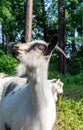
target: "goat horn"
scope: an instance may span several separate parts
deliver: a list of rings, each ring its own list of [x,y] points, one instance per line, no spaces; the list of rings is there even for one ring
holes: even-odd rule
[[[66,54],[64,52],[60,47],[56,45],[55,47],[55,51],[56,50],[60,52],[67,58]]]

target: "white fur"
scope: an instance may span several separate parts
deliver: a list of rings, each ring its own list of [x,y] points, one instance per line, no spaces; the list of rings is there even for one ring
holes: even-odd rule
[[[11,83],[17,83],[17,87],[13,90],[15,91],[19,91],[17,90],[21,91],[19,90],[22,84],[23,86],[25,84],[27,79],[26,78],[12,77],[8,77],[8,75],[4,74],[5,73],[0,73],[0,130],[4,130],[4,124],[3,115],[1,107],[2,107],[2,103],[1,98],[3,101],[5,93],[7,89],[7,86]],[[6,77],[6,76],[7,76],[7,77]]]
[[[3,73],[0,73],[0,79],[5,78],[3,77],[7,77],[7,74]]]
[[[58,98],[58,94],[63,94],[63,85],[64,85],[62,81],[59,79],[50,79],[52,80],[48,80],[50,88],[52,89],[52,91],[55,102],[57,102]],[[20,63],[16,68],[16,70],[17,76],[22,77],[24,76],[25,78],[27,75],[26,71],[27,72],[26,70],[26,66],[22,63]]]
[[[16,70],[16,75],[19,77],[26,77],[27,76],[26,72],[27,74],[27,70],[25,64],[21,63],[15,68]]]
[[[59,93],[60,94],[63,94],[63,84],[64,86],[63,82],[59,79],[51,79],[53,80],[49,80],[51,89],[52,89],[52,91],[55,102],[57,102],[58,98]]]

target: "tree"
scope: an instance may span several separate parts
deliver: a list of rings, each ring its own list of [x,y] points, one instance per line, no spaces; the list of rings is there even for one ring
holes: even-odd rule
[[[8,52],[5,50],[5,43],[4,45],[6,38],[7,34],[7,30],[6,30],[8,27],[6,27],[5,22],[10,21],[12,18],[11,9],[11,5],[9,1],[5,0],[2,1],[2,0],[0,2],[0,23],[2,27],[2,31],[1,29],[2,35],[2,48],[5,52],[6,53]],[[4,38],[5,36],[5,40]],[[7,47],[7,44],[6,46]],[[5,29],[5,28],[6,28],[6,29]],[[6,48],[6,49],[7,49],[7,48]]]
[[[6,47],[9,51],[9,47],[10,47],[12,43],[14,44],[18,42],[20,39],[23,34],[24,36],[24,24],[25,20],[24,15],[25,14],[24,7],[25,3],[24,0],[0,0],[0,22],[2,26],[2,37],[0,37],[1,41],[3,41],[3,50],[7,42],[8,48],[6,45]],[[67,63],[72,62],[70,63],[74,66],[72,67],[71,67],[69,71],[70,73],[70,70],[74,70],[75,66],[72,64],[76,63],[77,55],[81,49],[83,45],[82,44],[83,39],[82,34],[82,25],[83,20],[82,19],[83,7],[82,0],[69,0],[71,1],[65,0],[64,2],[63,0],[66,9],[65,12],[65,19],[67,19],[62,21],[66,21],[66,25],[65,30],[67,31],[63,32],[66,34],[66,43],[65,47],[63,47],[62,47],[64,51],[64,48],[66,49],[66,53],[69,57],[69,59],[67,59]],[[48,37],[46,41],[50,39],[50,37],[58,31],[58,0],[34,0],[33,7],[34,5],[33,12],[33,34],[33,39],[46,39],[45,36],[46,35],[47,35],[46,37]],[[43,30],[46,26],[47,32]],[[59,60],[60,63],[58,64],[62,64],[62,61]],[[42,5],[41,2],[44,2]],[[69,68],[67,64],[68,70]],[[45,9],[45,13],[44,11]],[[45,33],[45,35],[43,34]]]
[[[59,43],[60,49],[61,47],[64,52],[65,50],[65,6],[64,8],[62,0],[58,0],[58,17],[59,31]],[[67,70],[66,69],[66,61],[65,57],[61,54],[59,54],[59,70],[62,74],[66,74]]]
[[[3,46],[2,47],[4,51],[6,48],[6,52],[8,47],[9,48],[10,45],[11,47],[11,43],[15,43],[19,40],[22,33],[23,33],[24,19],[24,0],[19,0],[21,1],[17,0],[10,0],[12,1],[8,0],[1,0],[0,3],[0,20],[2,27],[2,42]]]
[[[48,36],[47,38],[48,33],[47,26],[47,20],[46,16],[45,5],[44,0],[41,0],[42,12],[43,22],[42,20],[43,24],[44,36],[44,40],[47,41],[48,41]]]
[[[33,4],[33,0],[26,0],[25,7],[25,28],[24,33],[26,34],[24,34],[26,42],[30,42],[31,41],[32,33],[32,18]]]

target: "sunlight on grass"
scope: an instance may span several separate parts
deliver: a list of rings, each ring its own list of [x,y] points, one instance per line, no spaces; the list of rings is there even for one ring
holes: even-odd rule
[[[55,125],[53,130],[83,130],[83,100],[81,99],[80,101],[76,101],[72,99],[70,99],[64,98],[63,101],[63,103],[61,107],[58,106],[57,109],[57,118],[56,125]]]

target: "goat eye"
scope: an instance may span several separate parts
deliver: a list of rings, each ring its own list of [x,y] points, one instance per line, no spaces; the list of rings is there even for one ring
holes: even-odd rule
[[[46,46],[45,48],[45,45],[39,45],[36,47],[40,50],[45,50]]]

